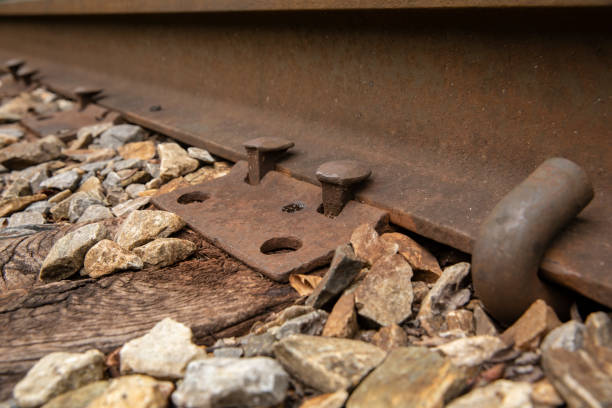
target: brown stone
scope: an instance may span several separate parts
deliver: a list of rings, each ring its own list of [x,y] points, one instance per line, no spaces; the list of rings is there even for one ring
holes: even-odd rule
[[[469,274],[470,267],[469,263],[462,262],[445,268],[442,275],[436,282],[426,296],[421,305],[417,318],[421,325],[427,332],[431,336],[436,335],[439,330],[443,327],[444,321],[443,314],[460,306],[463,300],[464,294],[469,295],[469,290],[465,289],[460,289]]]
[[[100,181],[97,177],[90,177],[83,182],[76,192],[84,192],[96,199],[103,202],[105,201],[104,190]]]
[[[191,158],[185,150],[176,143],[162,143],[157,146],[158,153],[161,161],[160,166],[160,178],[163,180],[168,180],[179,177],[192,172],[198,168],[199,164],[198,160]]]
[[[197,246],[190,241],[182,239],[172,238],[158,238],[144,245],[134,249],[134,253],[139,256],[147,267],[162,267],[174,264],[185,259],[195,252]]]
[[[60,395],[54,398],[41,407],[44,408],[86,408],[93,400],[101,395],[105,392],[109,385],[108,381],[97,381]]]
[[[398,244],[381,240],[375,229],[370,224],[363,224],[355,229],[351,235],[350,242],[354,249],[356,256],[373,266],[378,259],[390,256],[397,253],[399,246]]]
[[[559,406],[564,404],[563,400],[554,387],[547,379],[543,379],[533,384],[532,385],[532,401],[536,404],[543,406]]]
[[[131,252],[124,249],[114,242],[110,240],[102,240],[89,249],[84,258],[84,270],[81,274],[94,278],[98,278],[102,276],[110,274],[117,271],[126,270],[138,270],[143,268],[143,262],[138,256]]]
[[[179,216],[170,212],[146,210],[135,210],[129,214],[122,224],[117,233],[115,240],[119,245],[129,250],[141,246],[158,238],[165,238],[181,229],[185,226],[185,221]]]
[[[389,351],[396,348],[406,346],[409,342],[408,337],[405,331],[399,326],[395,324],[394,324],[381,328],[372,338],[372,344],[377,346],[384,350]]]
[[[392,350],[383,363],[364,379],[352,394],[346,404],[346,408],[438,408],[459,394],[466,388],[474,370],[469,368],[454,366],[449,359],[442,357],[439,353],[420,347],[403,347]]]
[[[120,185],[121,187],[125,187],[135,183],[140,183],[142,184],[150,180],[150,176],[146,171],[142,170],[135,172],[131,175],[125,178],[120,181]]]
[[[334,393],[323,394],[313,397],[309,398],[302,403],[299,408],[342,408],[348,397],[348,392],[341,390]]]
[[[157,191],[156,195],[160,195],[168,193],[182,187],[189,186],[189,182],[188,184],[183,177],[178,177],[161,186]]]
[[[409,263],[415,274],[414,279],[433,283],[441,276],[442,271],[436,258],[424,248],[407,236],[399,233],[385,233],[380,238],[382,241],[390,243],[397,244],[399,248],[399,252]]]
[[[384,360],[386,353],[381,349],[370,344],[355,340],[326,337],[299,335],[293,335],[282,340],[274,346],[274,353],[276,358],[286,370],[303,383],[323,392],[332,392],[353,387],[360,382],[363,377]]]
[[[149,160],[154,158],[156,153],[156,149],[155,144],[151,141],[144,141],[142,142],[135,142],[126,144],[117,148],[119,155],[124,159],[132,159]]]
[[[607,407],[612,406],[612,376],[601,368],[601,362],[596,361],[584,350],[570,351],[560,348],[550,348],[543,351],[542,358],[542,364],[547,378],[563,398],[569,407]]]
[[[72,191],[68,189],[60,192],[54,195],[54,196],[48,199],[49,203],[59,203],[63,201],[71,195],[72,195]]]
[[[475,336],[471,337],[457,339],[439,346],[436,348],[451,359],[455,365],[462,366],[468,366],[475,367],[487,361],[496,354],[507,347],[505,343],[497,337],[491,336]]]
[[[32,195],[17,197],[8,199],[0,200],[0,217],[5,217],[15,212],[19,211],[23,209],[29,205],[34,202],[45,200],[48,197],[44,194],[41,193]]]
[[[447,327],[449,331],[458,330],[468,334],[474,333],[474,321],[473,314],[469,310],[463,309],[458,310],[450,311],[446,314],[446,319]]]
[[[188,174],[184,177],[187,182],[193,185],[201,183],[225,176],[229,173],[231,169],[231,165],[225,162],[219,161],[220,162],[215,162],[213,166],[205,166],[192,173]]]
[[[500,336],[508,345],[513,345],[519,349],[532,349],[537,347],[546,334],[561,324],[554,310],[542,300],[538,298],[518,320]]]
[[[355,291],[355,302],[358,314],[382,326],[401,323],[412,315],[412,303],[413,297],[411,280],[412,276],[412,270],[407,261],[400,255],[396,254],[378,260],[371,269]]]
[[[20,142],[12,144],[4,148],[0,149],[0,164],[12,170],[18,170],[55,159],[61,156],[63,144],[56,136],[51,135],[38,140],[34,142]]]
[[[159,381],[151,377],[142,375],[128,375],[111,380],[110,385],[104,393],[89,404],[88,408],[166,408],[168,405],[168,399],[174,388],[173,382]]]
[[[473,314],[475,325],[475,331],[477,335],[492,335],[494,336],[498,334],[497,328],[493,322],[490,318],[486,313],[483,308],[478,305],[476,305],[473,310]]]
[[[322,335],[328,337],[353,338],[358,330],[357,317],[354,300],[354,294],[350,293],[340,297],[333,308],[323,329]]]

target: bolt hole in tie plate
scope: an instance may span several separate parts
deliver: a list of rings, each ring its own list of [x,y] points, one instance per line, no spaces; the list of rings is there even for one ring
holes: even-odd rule
[[[161,209],[173,212],[183,217],[190,227],[199,232],[208,240],[273,280],[284,282],[294,273],[305,273],[329,263],[336,247],[349,241],[352,231],[361,224],[368,223],[378,228],[388,223],[388,212],[356,201],[349,201],[338,216],[332,219],[316,211],[321,203],[321,187],[301,181],[275,171],[268,172],[258,185],[250,185],[244,182],[248,175],[248,162],[239,161],[227,176],[197,185],[179,189],[153,198],[153,203]]]

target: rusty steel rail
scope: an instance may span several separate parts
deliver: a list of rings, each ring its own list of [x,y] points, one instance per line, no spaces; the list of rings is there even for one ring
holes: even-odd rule
[[[595,198],[552,243],[542,258],[541,273],[545,279],[565,285],[608,306],[612,306],[612,241],[612,161],[610,116],[612,111],[612,7],[609,1],[584,2],[536,0],[518,3],[481,1],[471,8],[466,1],[434,1],[429,8],[421,1],[396,1],[392,9],[384,9],[380,1],[342,2],[334,8],[329,1],[313,2],[318,7],[289,7],[289,1],[265,1],[253,12],[254,2],[246,1],[241,9],[236,1],[202,2],[200,10],[190,1],[137,1],[145,14],[119,1],[86,3],[58,0],[0,5],[0,60],[20,58],[39,71],[38,78],[53,89],[71,96],[76,86],[104,89],[99,104],[123,112],[128,119],[231,160],[247,158],[241,144],[256,137],[280,137],[295,141],[295,147],[277,166],[283,172],[318,185],[316,170],[324,162],[343,159],[356,160],[371,166],[372,176],[355,195],[359,200],[389,211],[393,222],[432,239],[471,253],[481,224],[499,200],[549,157],[565,157],[582,166],[593,183]]]

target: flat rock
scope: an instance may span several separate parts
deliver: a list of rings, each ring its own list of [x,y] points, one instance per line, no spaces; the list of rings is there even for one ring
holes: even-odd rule
[[[87,193],[83,192],[79,192],[72,194],[68,194],[68,196],[53,206],[50,210],[51,217],[56,221],[67,219],[70,217],[70,209],[73,201],[78,202],[73,207],[73,213],[78,212],[82,213],[87,205],[101,204],[100,201],[95,199]],[[69,192],[71,190],[65,190]]]
[[[146,135],[145,131],[139,126],[127,124],[123,124],[119,125],[116,125],[103,132],[100,136],[99,141],[100,145],[106,148],[117,148],[127,143],[141,141]]]
[[[196,361],[189,364],[184,380],[172,396],[173,403],[179,407],[270,407],[281,403],[285,398],[289,382],[288,376],[280,364],[268,357],[256,357],[243,359],[227,358],[214,358]]]
[[[165,238],[185,227],[185,221],[179,216],[170,212],[147,210],[137,210],[130,213],[124,221],[118,231],[115,240],[122,247],[130,250],[134,248],[145,244],[158,238]]]
[[[78,220],[79,223],[92,222],[103,221],[101,220],[112,218],[114,217],[110,209],[102,205],[92,205],[87,207],[83,213]]]
[[[113,122],[107,121],[109,122],[105,122],[93,125],[85,126],[80,128],[77,132],[77,139],[84,138],[88,136],[92,138],[95,138],[113,126]]]
[[[55,204],[60,202],[64,200],[72,195],[72,191],[70,190],[65,190],[60,192],[59,192],[51,197],[48,201],[51,203]]]
[[[112,208],[112,212],[116,217],[120,217],[136,210],[138,210],[146,205],[150,202],[150,197],[141,197],[132,199],[116,205]]]
[[[194,253],[197,247],[193,242],[186,240],[174,238],[158,238],[144,245],[134,249],[134,253],[139,256],[147,267],[162,267],[174,264],[187,258]]]
[[[201,168],[196,171],[185,176],[185,180],[190,184],[197,184],[202,183],[206,181],[212,180],[226,175],[231,171],[231,167],[228,163],[224,162],[215,162],[213,167],[206,166]]]
[[[371,370],[384,360],[386,353],[377,347],[361,341],[336,338],[301,335],[295,335],[284,339],[277,343],[274,348],[275,357],[285,368],[291,374],[302,382],[322,392],[333,392],[355,386]]]
[[[81,165],[80,167],[83,171],[88,172],[92,172],[96,173],[101,171],[105,169],[111,162],[111,160],[100,160],[102,161],[98,161],[86,163]]]
[[[36,212],[18,212],[12,214],[9,218],[8,223],[8,227],[16,227],[26,225],[38,225],[46,223],[45,217],[40,213]]]
[[[25,208],[29,205],[35,202],[39,201],[46,200],[47,196],[44,194],[40,193],[32,195],[0,200],[0,217],[5,217],[13,213],[21,210]]]
[[[570,351],[575,351],[582,348],[584,343],[584,338],[586,329],[585,324],[572,320],[557,327],[549,332],[541,343],[541,350],[545,350],[553,348],[561,348]]]
[[[183,378],[188,364],[192,361],[199,359],[206,358],[206,354],[204,350],[193,344],[193,335],[190,328],[170,318],[165,318],[157,324],[145,335],[127,342],[120,351],[120,368],[122,374],[131,373],[138,373],[150,375],[157,378],[174,379]]]
[[[0,135],[5,136],[7,136],[16,139],[21,139],[24,135],[25,133],[20,129],[16,127],[12,126],[0,126]]]
[[[365,265],[364,262],[357,258],[351,246],[347,245],[337,247],[329,269],[324,276],[323,279],[307,299],[306,304],[317,308],[321,308],[339,296],[345,288],[349,286],[357,275]]]
[[[391,244],[397,244],[399,248],[399,252],[408,262],[415,273],[415,279],[421,280],[432,283],[436,281],[442,275],[442,271],[436,258],[431,253],[421,246],[415,241],[407,236],[399,233],[386,233],[380,236],[381,241]]]
[[[130,159],[149,160],[154,158],[156,153],[156,149],[155,144],[151,141],[144,141],[138,142],[128,143],[124,145],[117,148],[118,152],[123,159]]]
[[[106,198],[110,206],[114,206],[118,205],[128,200],[129,200],[129,196],[124,189],[118,186],[114,186],[110,187],[106,187]]]
[[[69,391],[54,398],[45,404],[42,408],[86,408],[95,399],[104,393],[107,389],[109,385],[109,381],[96,381],[74,390]]]
[[[97,205],[103,205],[102,201],[87,194],[78,193],[72,195],[69,201],[68,212],[68,218],[70,222],[77,222],[86,210],[92,206]]]
[[[257,322],[251,329],[251,333],[256,334],[260,334],[268,332],[272,328],[281,326],[288,321],[292,319],[315,311],[313,307],[306,305],[293,305],[276,313],[271,314],[264,323]]]
[[[191,158],[185,150],[176,143],[162,143],[157,146],[159,156],[161,161],[160,170],[160,178],[163,180],[169,180],[193,172],[198,168],[199,164],[198,160]]]
[[[484,387],[477,388],[463,396],[456,399],[446,406],[446,408],[464,408],[487,407],[510,408],[532,408],[532,403],[530,397],[532,390],[531,384],[524,382],[516,382],[505,380],[498,380]]]
[[[329,337],[350,338],[354,337],[358,330],[357,315],[355,307],[354,296],[353,292],[341,296],[334,306],[327,320],[323,329],[322,336]]]
[[[477,366],[487,361],[494,355],[508,346],[498,337],[483,335],[457,339],[437,347],[442,353],[449,357],[454,364],[460,366],[468,366],[472,367]]]
[[[67,278],[78,271],[82,267],[85,256],[88,250],[98,242],[106,238],[107,234],[106,228],[100,223],[89,224],[67,234],[58,240],[53,246],[44,261],[40,270],[39,279],[43,281],[55,281]]]
[[[80,175],[77,170],[73,170],[61,173],[47,179],[40,184],[40,187],[44,189],[69,190],[74,191],[78,185],[80,179]]]
[[[378,347],[386,351],[389,351],[396,348],[401,347],[408,345],[409,341],[408,337],[405,331],[399,326],[394,324],[380,328],[372,338],[372,343]]]
[[[110,384],[104,393],[92,401],[87,408],[166,408],[168,405],[168,400],[170,395],[174,389],[173,383],[166,381],[159,381],[151,377],[142,375],[128,375],[111,380]]]
[[[280,326],[276,326],[268,329],[267,333],[271,334],[278,340],[282,339],[294,334],[320,335],[326,322],[328,315],[328,313],[323,310],[313,310],[313,311],[293,318],[288,320]]]
[[[77,136],[74,140],[70,142],[68,146],[68,150],[74,150],[81,149],[85,148],[91,144],[93,140],[93,136],[89,133],[82,132],[82,133],[77,132]]]
[[[481,306],[478,305],[474,307],[473,312],[475,331],[476,335],[491,335],[496,336],[498,333],[497,329],[494,323]]]
[[[384,258],[397,253],[399,249],[399,245],[397,243],[381,240],[375,229],[370,224],[363,224],[355,229],[351,235],[350,242],[354,250],[356,256],[372,265],[380,258]]]
[[[322,394],[314,397],[309,398],[303,402],[300,406],[300,408],[343,408],[348,396],[348,392],[344,390],[341,390],[333,393]]]
[[[127,169],[140,169],[144,168],[146,162],[144,160],[133,158],[129,159],[120,160],[114,163],[113,168],[115,171],[119,171]]]
[[[456,366],[448,359],[433,351],[419,347],[403,347],[392,350],[383,363],[364,379],[352,394],[346,404],[346,408],[390,408],[394,407],[411,408],[435,408],[444,406],[445,402],[460,394],[466,388],[474,370],[469,368]]]
[[[537,347],[542,339],[553,329],[562,325],[553,309],[542,300],[538,299],[530,306],[518,320],[500,336],[507,344],[512,345],[519,349],[531,349]]]
[[[115,150],[111,148],[103,148],[97,147],[97,148],[92,145],[87,149],[80,149],[70,150],[66,149],[62,151],[62,154],[71,159],[80,162],[85,163],[97,163],[102,161],[106,161],[112,159],[117,155]]]
[[[37,407],[45,403],[54,397],[63,393],[104,378],[104,354],[94,349],[83,353],[73,353],[57,352],[49,354],[42,358],[30,369],[25,377],[14,388],[14,396],[21,408]]]
[[[125,189],[126,192],[132,199],[140,197],[139,193],[143,192],[146,189],[144,184],[139,183],[135,183],[127,186]]]
[[[443,314],[450,310],[455,310],[459,305],[455,298],[461,295],[461,286],[470,272],[470,263],[462,262],[457,264],[447,267],[426,296],[417,315],[417,319],[425,329],[429,335],[434,335],[439,331],[444,321]]]
[[[401,323],[411,316],[413,296],[411,280],[412,276],[412,270],[409,264],[401,255],[395,254],[377,260],[355,291],[355,302],[358,314],[382,326]]]
[[[552,383],[569,407],[607,407],[612,406],[612,374],[605,371],[606,362],[595,360],[586,350],[569,351],[562,348],[547,348],[542,355],[542,363],[547,379]],[[607,361],[608,367],[612,361]]]
[[[591,313],[587,318],[585,324],[587,332],[587,340],[595,346],[602,347],[612,348],[612,319],[603,311]]]
[[[207,150],[195,147],[189,147],[187,150],[189,156],[200,161],[201,162],[208,164],[212,164],[216,161],[215,160],[212,156]]]
[[[116,272],[126,270],[139,270],[143,268],[143,261],[135,254],[121,247],[113,241],[107,239],[103,239],[90,248],[87,252],[84,259],[84,269],[82,273],[84,276],[88,276],[92,278],[96,278]]]
[[[19,177],[12,183],[6,188],[2,194],[2,198],[6,199],[13,198],[21,196],[31,195],[32,191],[29,180],[23,177]]]
[[[28,212],[36,212],[45,215],[49,214],[52,204],[47,201],[39,201],[31,204],[26,207],[23,211]]]
[[[445,316],[446,324],[448,331],[459,331],[467,334],[472,334],[474,331],[474,319],[473,314],[470,310],[463,309],[449,311]]]
[[[64,145],[56,136],[51,135],[38,140],[34,142],[20,142],[12,144],[4,148],[0,149],[0,164],[12,170],[18,170],[55,159],[61,156]]]

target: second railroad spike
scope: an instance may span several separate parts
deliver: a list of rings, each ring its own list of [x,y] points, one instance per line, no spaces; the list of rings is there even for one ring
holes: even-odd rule
[[[243,145],[247,151],[248,161],[248,182],[252,185],[257,185],[268,171],[274,170],[277,161],[288,149],[294,146],[294,143],[286,139],[273,137],[261,137],[247,141]]]
[[[15,81],[19,80],[18,72],[21,67],[25,64],[25,61],[21,59],[14,58],[5,62],[5,66]]]
[[[323,214],[329,217],[335,217],[339,215],[346,203],[354,198],[354,194],[353,189],[355,185],[367,179],[371,174],[371,169],[363,163],[351,160],[340,160],[323,163],[316,172],[317,179],[321,182],[322,188]]]

